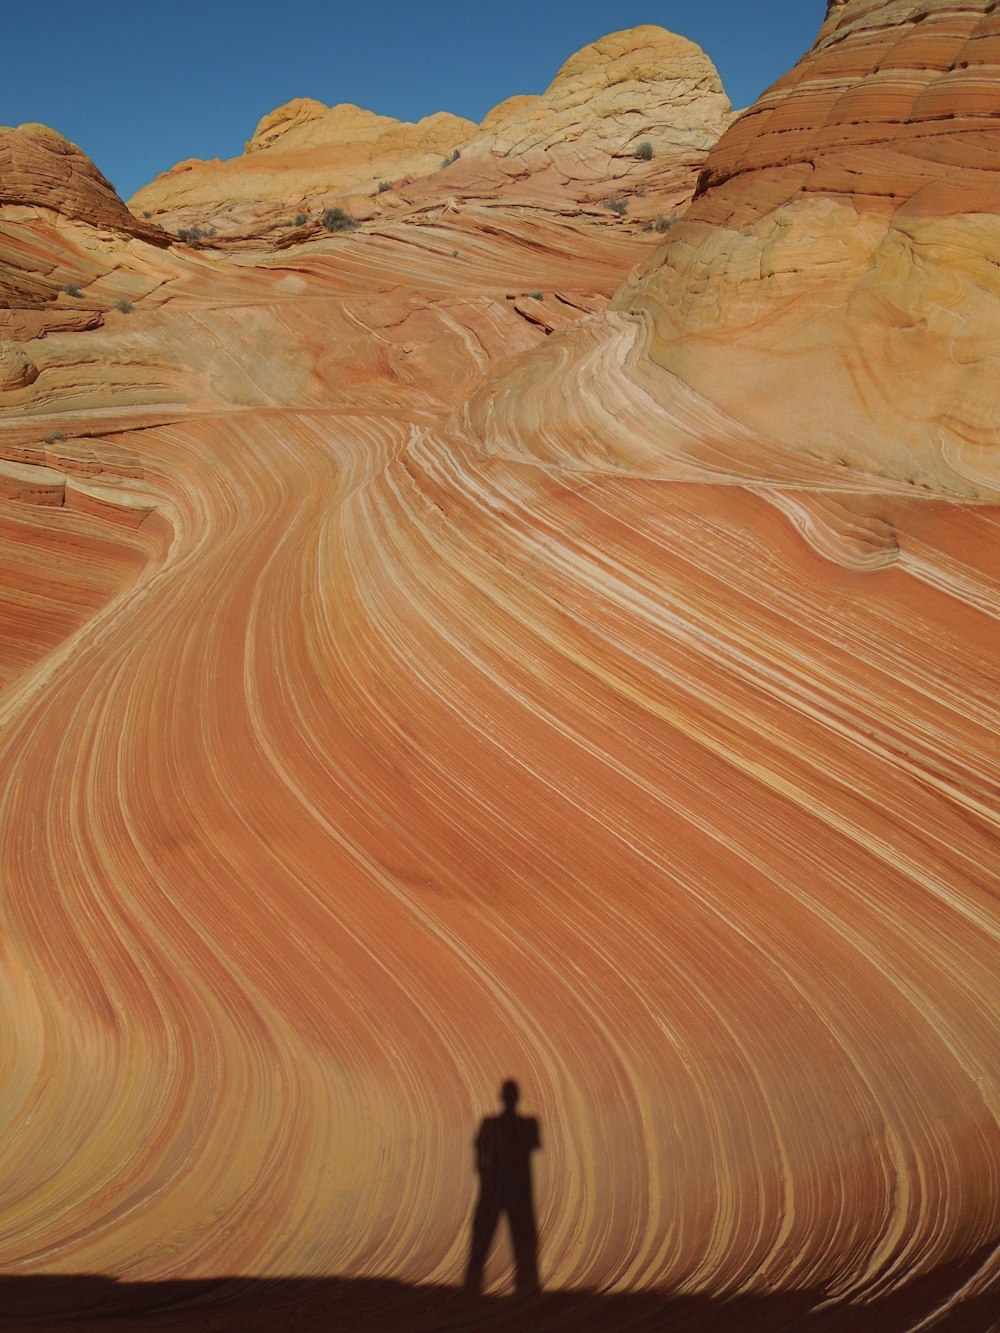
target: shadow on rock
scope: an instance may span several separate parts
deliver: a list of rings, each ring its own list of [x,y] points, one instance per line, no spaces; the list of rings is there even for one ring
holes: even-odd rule
[[[827,1305],[822,1291],[790,1292],[732,1298],[652,1293],[605,1295],[583,1291],[543,1293],[520,1299],[474,1296],[456,1288],[408,1285],[387,1280],[313,1279],[229,1279],[128,1283],[97,1276],[0,1277],[0,1330],[64,1330],[76,1333],[262,1333],[284,1328],[300,1333],[365,1330],[371,1333],[505,1333],[571,1330],[575,1333],[636,1333],[640,1330],[721,1330],[725,1333],[901,1333],[932,1313],[970,1278],[994,1250],[993,1244],[965,1260],[943,1266],[887,1298],[866,1306]],[[1000,1290],[968,1300],[929,1327],[949,1333],[986,1333],[1000,1327]]]

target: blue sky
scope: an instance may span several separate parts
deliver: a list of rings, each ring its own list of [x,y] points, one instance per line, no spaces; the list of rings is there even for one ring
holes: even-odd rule
[[[262,116],[295,95],[356,104],[410,121],[442,109],[479,121],[492,106],[510,94],[543,91],[566,57],[606,33],[644,23],[658,24],[696,40],[713,57],[734,105],[745,106],[794,63],[815,39],[825,12],[825,0],[540,0],[370,0],[282,3],[271,0],[121,0],[27,0],[4,7],[3,36],[7,57],[0,85],[0,125],[39,121],[57,129],[87,152],[124,197],[182,158],[236,156]]]

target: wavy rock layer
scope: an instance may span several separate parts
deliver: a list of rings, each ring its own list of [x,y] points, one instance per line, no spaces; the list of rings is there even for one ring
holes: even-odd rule
[[[20,635],[0,698],[0,1125],[0,1264],[7,1274],[100,1273],[145,1281],[222,1276],[374,1279],[359,1316],[388,1328],[664,1327],[664,1306],[428,1306],[462,1277],[475,1189],[470,1141],[510,1076],[543,1134],[534,1180],[545,1288],[667,1294],[685,1328],[906,1327],[949,1315],[988,1328],[1000,1276],[1000,1092],[996,992],[1000,565],[997,509],[911,487],[761,436],[655,364],[651,316],[595,313],[643,250],[622,232],[551,214],[443,208],[342,237],[237,259],[146,249],[146,296],[94,329],[16,335],[36,375],[14,371],[5,395],[0,553],[37,550],[9,580],[35,620],[10,612]],[[262,1314],[239,1281],[177,1309],[208,1328],[267,1327],[311,1300],[293,1283]],[[502,1242],[487,1267],[487,1292],[506,1290],[513,1266]],[[124,252],[104,248],[104,283]]]
[[[654,157],[667,155],[674,167],[701,163],[731,119],[731,106],[712,61],[695,43],[651,24],[610,35],[576,53],[562,68],[544,94],[531,98],[513,98],[494,109],[483,122],[483,135],[470,143],[468,152],[512,160],[506,167],[511,175],[549,163],[569,181],[608,177],[607,159],[632,160],[640,144],[648,143]]]
[[[41,125],[27,124],[16,128],[0,127],[0,209],[19,205],[50,210],[62,218],[81,222],[127,236],[139,236],[149,243],[167,245],[169,240],[158,226],[133,216],[115,193],[114,189],[82,151],[53,130]]]
[[[425,175],[438,169],[443,156],[464,144],[477,131],[474,123],[442,112],[410,125],[345,103],[329,108],[311,99],[296,99],[263,118],[241,158],[203,162],[195,158],[179,164],[139,191],[130,202],[133,210],[159,213],[195,212],[201,217],[255,211],[271,206],[311,205],[320,197],[360,192],[374,193],[380,179]]]
[[[993,257],[1000,246],[1000,179],[997,134],[1000,112],[1000,23],[993,3],[884,2],[834,5],[814,50],[731,128],[709,158],[696,203],[644,277],[619,295],[618,306],[639,313],[648,326],[648,357],[760,439],[886,477],[966,496],[995,496],[1000,488],[1000,454],[996,447],[996,326],[1000,289]]]
[[[510,97],[487,115],[481,127],[442,112],[411,126],[346,104],[328,109],[312,99],[296,99],[262,119],[243,157],[226,162],[185,161],[138,192],[130,202],[135,211],[151,211],[170,225],[211,224],[230,242],[289,224],[302,210],[315,228],[319,207],[339,198],[357,218],[392,216],[450,197],[452,204],[500,200],[558,213],[598,207],[615,194],[633,205],[631,216],[646,221],[690,200],[707,154],[731,120],[731,107],[713,63],[696,44],[650,24],[603,37],[568,60],[543,95]],[[646,144],[653,157],[636,159],[639,144]]]

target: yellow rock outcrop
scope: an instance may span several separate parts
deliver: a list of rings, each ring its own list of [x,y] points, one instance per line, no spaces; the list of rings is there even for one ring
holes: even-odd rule
[[[133,210],[157,213],[187,211],[220,220],[233,213],[243,218],[266,214],[277,207],[288,209],[355,192],[373,194],[380,180],[427,175],[439,167],[443,157],[469,140],[477,132],[476,124],[445,113],[434,114],[412,124],[344,103],[330,108],[310,99],[296,99],[262,118],[242,157],[226,161],[186,161],[139,191],[130,202]]]
[[[576,53],[560,70],[543,95],[513,95],[488,113],[481,126],[443,112],[409,125],[347,103],[329,108],[312,99],[295,99],[262,118],[242,157],[224,162],[185,161],[140,190],[131,201],[132,209],[169,217],[173,226],[199,221],[250,234],[290,213],[341,197],[355,216],[367,215],[382,180],[405,187],[406,200],[422,206],[431,198],[531,200],[537,207],[565,209],[568,204],[598,206],[612,191],[644,189],[650,201],[633,209],[633,218],[648,218],[689,200],[706,156],[731,120],[731,107],[713,63],[695,43],[650,24],[610,35]],[[635,158],[640,144],[649,144],[650,161]],[[401,203],[395,195],[383,205],[395,212]],[[443,162],[448,164],[448,176],[435,180]],[[457,149],[462,162],[449,165]]]

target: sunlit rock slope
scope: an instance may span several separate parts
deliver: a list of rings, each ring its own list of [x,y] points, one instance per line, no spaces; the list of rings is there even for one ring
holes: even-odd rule
[[[700,184],[701,197],[646,276],[624,290],[615,305],[642,317],[650,360],[759,437],[830,462],[960,495],[994,497],[1000,489],[997,414],[1000,206],[998,67],[1000,63],[1000,18],[992,3],[834,3],[815,49],[735,124],[713,153]]]
[[[357,191],[374,193],[381,178],[425,175],[439,168],[442,158],[464,144],[476,131],[475,123],[442,112],[412,125],[344,103],[330,108],[311,99],[296,99],[262,118],[242,157],[226,161],[203,162],[197,159],[182,162],[139,191],[131,202],[135,211],[162,213],[195,210],[200,217],[254,216],[270,207],[309,206],[324,197]]]
[[[131,208],[172,228],[211,230],[231,242],[247,235],[292,241],[316,229],[324,206],[342,206],[359,219],[395,217],[419,207],[503,201],[559,214],[602,209],[610,197],[630,207],[629,218],[643,223],[690,200],[708,152],[732,119],[730,105],[711,59],[692,42],[648,24],[608,36],[576,53],[559,71],[544,95],[514,95],[489,112],[480,126],[442,112],[410,125],[347,104],[329,108],[311,99],[296,99],[262,119],[243,156],[226,162],[184,161],[133,196]]]
[[[989,48],[992,5],[850,1],[832,11],[814,51],[702,161],[701,198],[664,234],[628,222],[678,203],[662,154],[640,178],[621,154],[624,220],[545,171],[539,206],[473,186],[503,159],[478,147],[354,230],[194,249],[38,200],[0,207],[5,342],[0,359],[0,1294],[13,1320],[78,1315],[76,1328],[331,1329],[990,1329],[1000,1280],[1000,1082],[997,1055],[1000,512],[988,502],[990,319],[988,167],[1000,82],[983,63],[969,110],[964,61]],[[460,1296],[477,1189],[472,1140],[508,1078],[541,1128],[533,1190],[542,1296],[529,1306],[495,1300],[515,1279],[505,1231],[489,1256],[482,1297]],[[887,156],[951,205],[880,197]],[[844,123],[838,178],[820,148]],[[920,114],[915,84],[939,88],[934,116]],[[722,94],[701,75],[707,125]],[[956,441],[971,420],[980,467]]]

